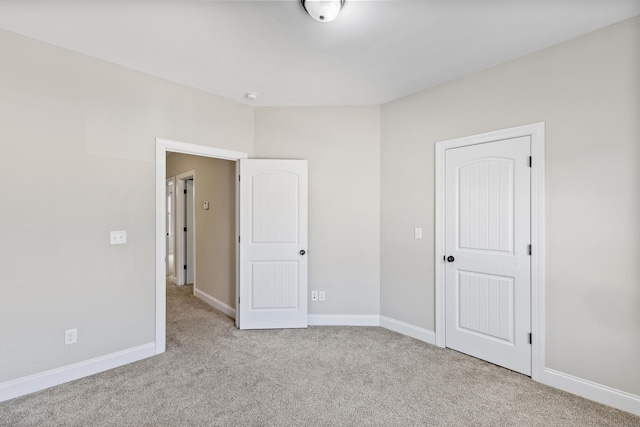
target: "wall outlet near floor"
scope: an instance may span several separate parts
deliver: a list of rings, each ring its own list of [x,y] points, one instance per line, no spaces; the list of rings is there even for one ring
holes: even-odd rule
[[[313,290],[312,292],[311,290],[311,301],[317,302],[318,300],[318,292],[317,290]]]
[[[326,299],[326,295],[325,291],[319,291],[318,297],[319,295],[319,301],[325,301]]]
[[[66,330],[65,333],[65,345],[68,345],[77,343],[77,330],[75,327],[74,329]]]

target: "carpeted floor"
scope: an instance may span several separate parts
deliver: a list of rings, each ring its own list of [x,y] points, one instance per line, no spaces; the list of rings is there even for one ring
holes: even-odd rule
[[[168,285],[167,350],[165,354],[0,404],[0,426],[181,426],[185,425],[254,426],[586,426],[640,426],[640,418],[534,382],[524,376],[450,350],[441,349],[377,327],[312,327],[300,330],[238,331],[230,319],[192,296],[192,288]]]

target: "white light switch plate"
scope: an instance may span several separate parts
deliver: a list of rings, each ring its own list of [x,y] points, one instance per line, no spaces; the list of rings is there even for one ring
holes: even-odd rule
[[[110,234],[110,244],[113,245],[122,244],[126,244],[126,241],[127,235],[126,231],[111,231]]]
[[[414,233],[415,240],[416,239],[422,239],[422,228],[415,228]]]

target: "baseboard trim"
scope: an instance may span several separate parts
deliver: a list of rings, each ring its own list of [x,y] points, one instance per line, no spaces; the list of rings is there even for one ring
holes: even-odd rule
[[[325,326],[379,326],[379,315],[336,315],[314,314],[310,314],[308,317],[308,324],[314,326],[322,325]]]
[[[230,306],[221,301],[198,289],[195,289],[194,292],[195,296],[214,308],[220,311],[233,319],[237,318],[236,317],[236,310]]]
[[[435,345],[435,332],[410,324],[384,316],[380,316],[380,326],[395,332],[411,337],[429,344]]]
[[[91,359],[32,375],[5,382],[0,384],[0,402],[28,394],[85,377],[150,357],[156,355],[156,347],[155,343],[149,343],[144,345],[139,346]]]
[[[576,395],[640,416],[640,396],[635,395],[600,384],[564,373],[549,368],[545,368],[543,376],[543,383],[545,384]]]

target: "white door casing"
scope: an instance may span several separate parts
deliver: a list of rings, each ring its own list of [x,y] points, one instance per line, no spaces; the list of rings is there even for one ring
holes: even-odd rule
[[[306,328],[308,323],[307,302],[307,164],[307,160],[278,160],[244,159],[240,162],[239,233],[240,239],[239,262],[239,282],[238,327],[243,329]]]
[[[530,238],[531,245],[530,268],[530,327],[533,337],[531,348],[531,378],[537,381],[544,381],[545,360],[544,353],[545,344],[544,311],[544,284],[545,236],[544,212],[545,126],[543,122],[437,142],[435,146],[436,169],[435,258],[436,345],[441,347],[450,346],[447,334],[449,316],[446,303],[446,283],[448,269],[453,268],[444,260],[446,233],[446,198],[447,182],[445,178],[447,153],[455,149],[523,137],[530,138],[532,162],[530,170]],[[472,278],[468,275],[462,279],[468,282]],[[500,280],[492,285],[500,288]],[[488,280],[480,286],[490,286]],[[527,335],[524,342],[528,342]],[[466,251],[473,252],[472,248]],[[460,259],[456,258],[454,264]]]
[[[451,149],[446,151],[445,180],[445,250],[446,346],[527,375],[531,375],[530,314],[530,256],[528,251],[530,243],[530,136],[516,138]]]

